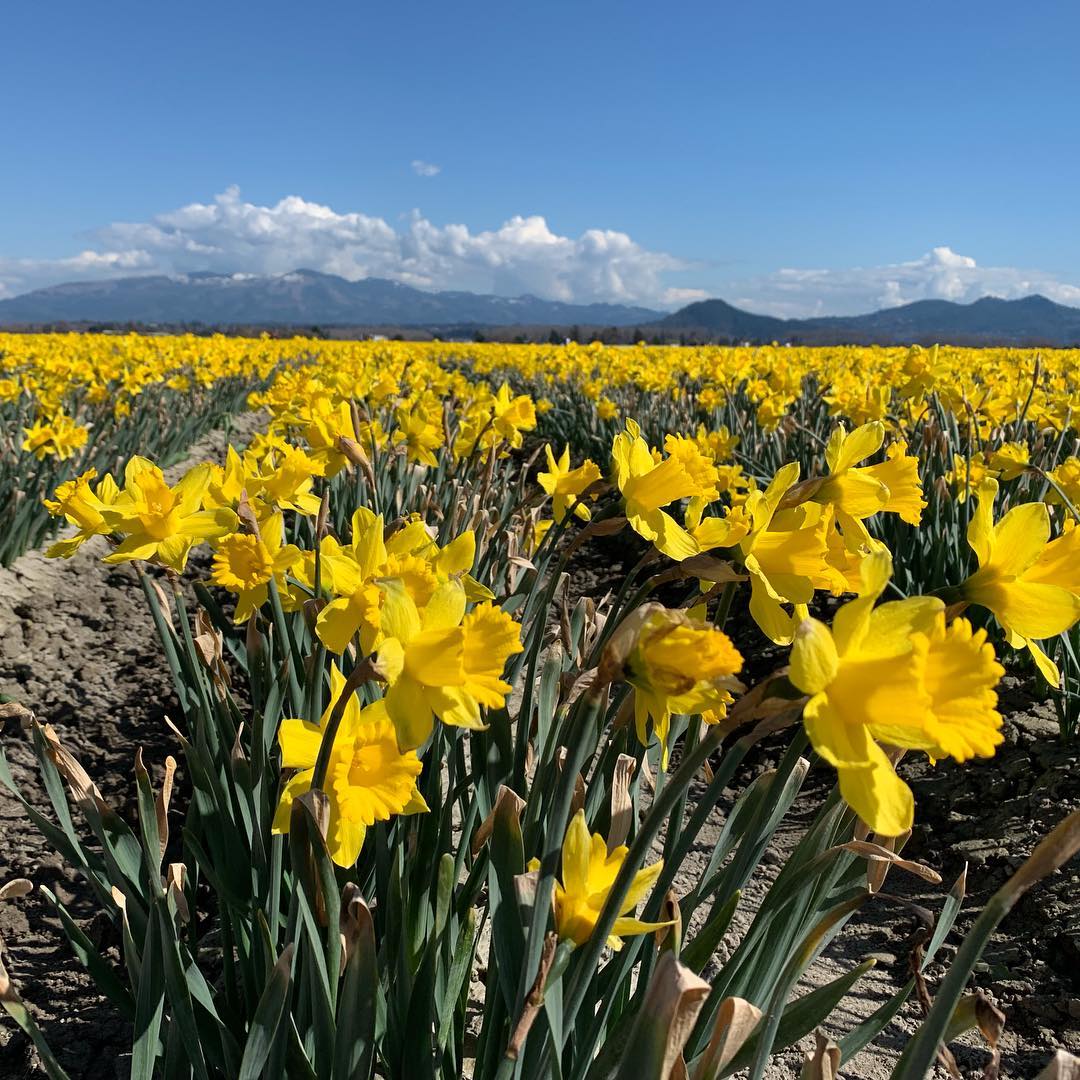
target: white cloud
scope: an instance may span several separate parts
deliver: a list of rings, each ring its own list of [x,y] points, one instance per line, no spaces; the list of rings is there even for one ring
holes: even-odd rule
[[[93,233],[87,249],[66,258],[44,260],[0,258],[0,298],[61,282],[153,273],[179,274],[207,270],[224,273],[278,274],[305,267],[354,279],[379,276],[425,289],[455,289],[512,296],[529,293],[546,298],[585,303],[603,301],[672,309],[712,294],[746,309],[788,317],[860,313],[931,297],[967,302],[986,295],[1014,298],[1038,292],[1062,303],[1080,306],[1080,287],[1047,272],[983,266],[943,245],[909,262],[850,269],[783,269],[758,277],[715,284],[708,290],[674,286],[669,275],[703,267],[641,246],[624,232],[589,228],[576,237],[557,234],[542,215],[514,216],[494,229],[474,231],[464,224],[435,224],[415,209],[396,224],[359,212],[341,212],[292,194],[269,206],[246,201],[234,186],[205,203],[193,203],[140,222],[114,223]]]
[[[753,311],[787,317],[858,314],[924,299],[940,299],[966,303],[988,295],[1009,299],[1040,293],[1060,303],[1080,306],[1080,288],[1044,271],[979,265],[974,258],[956,253],[943,245],[912,261],[874,267],[843,269],[784,269],[753,279],[732,283],[723,294],[731,303]]]
[[[291,195],[268,207],[246,201],[234,186],[207,203],[193,203],[143,222],[115,223],[93,233],[94,248],[71,258],[54,260],[0,259],[0,295],[12,295],[42,286],[75,279],[97,279],[129,273],[178,273],[205,271],[277,274],[304,267],[350,278],[383,277],[426,289],[457,289],[505,295],[531,293],[542,297],[583,303],[601,301],[671,307],[705,296],[705,292],[668,287],[664,275],[689,268],[688,264],[665,253],[646,250],[623,232],[590,228],[576,238],[554,233],[543,216],[515,216],[495,229],[474,232],[462,224],[436,225],[415,209],[397,229],[382,219],[357,212],[343,212]]]
[[[415,174],[421,177],[429,178],[438,175],[441,171],[441,166],[424,161],[420,159],[414,159],[411,163],[411,167]]]

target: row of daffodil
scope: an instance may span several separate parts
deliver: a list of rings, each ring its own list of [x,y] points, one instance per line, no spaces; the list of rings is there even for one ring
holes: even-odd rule
[[[735,483],[711,455],[727,434],[668,435],[663,452],[649,446],[632,420],[613,442],[609,476],[628,526],[709,590],[713,582],[749,581],[748,613],[770,640],[793,647],[791,680],[811,697],[804,717],[815,748],[838,769],[843,795],[875,832],[895,836],[911,826],[912,800],[880,745],[958,758],[990,754],[1000,738],[992,688],[1002,673],[984,631],[953,615],[969,604],[991,611],[1012,647],[1028,649],[1048,681],[1058,683],[1058,669],[1037,642],[1061,634],[1080,620],[1079,534],[1071,527],[1051,541],[1050,511],[1041,501],[1015,506],[994,523],[995,479],[981,479],[967,536],[979,570],[936,596],[874,604],[887,589],[892,559],[867,526],[879,515],[896,515],[916,527],[924,507],[917,460],[895,441],[877,464],[864,464],[882,450],[886,427],[875,421],[849,432],[836,426],[825,450],[826,475],[799,482],[799,465],[785,464],[764,488]],[[308,551],[286,540],[286,513],[312,518],[320,511],[314,478],[335,475],[349,462],[349,440],[336,429],[356,422],[343,403],[328,411],[318,397],[288,423],[307,434],[307,451],[270,433],[241,455],[230,449],[226,466],[197,465],[172,487],[146,458],[131,459],[119,484],[87,474],[60,487],[48,509],[78,528],[49,553],[68,556],[92,535],[108,535],[117,541],[106,561],[149,560],[180,573],[195,543],[208,539],[214,550],[210,580],[236,595],[235,619],[246,623],[276,590],[288,611],[317,598],[316,636],[330,653],[372,655],[386,692],[377,709],[396,732],[396,746],[406,756],[427,741],[434,721],[472,729],[484,727],[483,709],[503,707],[510,688],[501,678],[508,657],[521,650],[518,625],[473,576],[476,537],[468,530],[441,547],[418,516],[389,531],[383,517],[361,506],[352,516],[347,543],[329,535]],[[742,660],[723,633],[706,627],[703,608],[694,617],[654,615],[641,626],[640,648],[628,662],[641,741],[657,736],[666,762],[672,715],[697,714],[714,723],[732,701]],[[591,460],[571,469],[568,449],[556,456],[549,447],[538,485],[551,499],[552,519],[533,528],[533,544],[570,515],[589,522],[602,471]],[[281,806],[309,781],[320,730],[297,720],[281,728],[286,766],[301,768]],[[492,398],[482,431],[495,431],[500,446],[519,444],[526,405],[504,390]],[[809,616],[816,592],[860,595],[837,614],[832,633]],[[383,809],[397,813],[410,804],[407,784]],[[334,857],[353,862],[355,835]]]
[[[631,407],[647,395],[675,396],[692,409],[713,410],[741,389],[755,410],[758,427],[773,431],[808,396],[820,395],[832,415],[857,425],[873,420],[909,421],[920,414],[929,396],[937,395],[946,410],[985,440],[1021,416],[1038,427],[1060,431],[1074,426],[1073,406],[1080,375],[1080,351],[1066,350],[847,347],[843,348],[633,346],[629,347],[419,343],[176,336],[0,334],[0,404],[31,400],[39,417],[26,432],[29,452],[65,454],[79,436],[68,410],[85,405],[107,406],[122,415],[145,388],[161,383],[178,390],[209,385],[231,375],[265,374],[283,361],[304,357],[317,358],[324,383],[347,396],[390,396],[403,387],[430,391],[410,404],[409,422],[424,427],[423,415],[450,392],[469,398],[469,384],[494,375],[496,384],[510,374],[533,387],[540,411],[553,408],[560,393],[569,388],[579,391],[606,420],[620,412],[612,397],[632,389]],[[285,373],[265,401],[280,401],[297,388],[296,380]],[[55,439],[44,429],[56,420]]]
[[[88,441],[91,425],[111,417],[118,420],[128,417],[141,394],[159,386],[184,394],[198,387],[206,391],[222,380],[240,378],[250,381],[262,380],[280,363],[303,355],[307,345],[301,340],[248,340],[219,336],[203,339],[194,336],[90,335],[72,334],[0,334],[0,406],[28,405],[32,420],[23,432],[22,450],[39,458],[55,456],[63,460],[75,455]]]
[[[264,383],[277,365],[304,357],[302,343],[130,335],[0,334],[0,510],[8,524],[0,541],[0,564],[5,565],[28,548],[37,546],[48,537],[51,520],[42,510],[38,493],[93,468],[115,472],[137,452],[167,460],[186,450],[194,441],[241,410],[248,391]]]
[[[796,434],[842,419],[857,426],[876,419],[910,441],[922,457],[922,428],[935,410],[955,429],[944,472],[958,499],[964,500],[983,476],[1038,476],[1052,498],[1080,496],[1080,461],[1059,438],[1046,439],[1041,433],[1072,434],[1078,353],[1066,349],[1039,354],[1015,350],[845,348],[841,349],[530,346],[207,338],[6,335],[0,341],[0,402],[23,403],[18,422],[26,422],[19,446],[38,457],[70,458],[85,446],[90,429],[64,409],[108,408],[120,416],[151,385],[182,391],[239,375],[258,379],[287,359],[317,358],[317,370],[286,364],[269,389],[251,396],[249,405],[304,424],[313,451],[342,432],[352,434],[349,402],[361,402],[367,415],[359,434],[369,453],[404,445],[412,462],[433,467],[444,443],[461,459],[513,432],[529,431],[540,418],[543,435],[582,448],[581,427],[596,424],[596,445],[609,438],[618,416],[649,414],[648,432],[684,430],[698,417],[714,432],[725,418],[733,431],[725,457],[760,473],[770,453],[762,441],[783,435],[788,460],[806,458]],[[528,394],[509,392],[506,376]]]

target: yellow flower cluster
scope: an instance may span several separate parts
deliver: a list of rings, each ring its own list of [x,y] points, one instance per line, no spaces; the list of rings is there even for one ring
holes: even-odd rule
[[[911,826],[914,800],[894,767],[903,751],[959,760],[992,754],[1001,740],[994,688],[1003,673],[991,643],[992,616],[1009,646],[1026,650],[1052,686],[1061,675],[1043,644],[1080,622],[1079,531],[1072,527],[1080,486],[1074,402],[1080,379],[1080,351],[1032,355],[1009,350],[920,349],[689,348],[183,339],[90,339],[84,367],[73,362],[69,339],[4,339],[0,408],[32,399],[38,415],[22,436],[26,453],[69,457],[89,436],[69,407],[75,389],[88,400],[129,402],[152,383],[209,385],[237,374],[269,380],[248,399],[265,426],[242,453],[230,447],[223,464],[200,464],[172,483],[145,457],[132,456],[117,479],[88,470],[61,484],[45,506],[72,529],[49,553],[69,556],[91,536],[110,538],[109,561],[147,560],[180,574],[200,541],[211,545],[210,581],[234,595],[236,622],[271,618],[267,610],[303,613],[315,644],[331,656],[331,701],[320,725],[290,717],[279,734],[287,780],[275,825],[287,830],[292,801],[312,784],[322,738],[349,664],[369,663],[379,696],[365,707],[350,694],[327,767],[332,854],[344,866],[356,860],[367,827],[392,815],[424,810],[415,785],[423,750],[439,726],[482,730],[511,698],[506,665],[523,647],[510,587],[552,537],[627,527],[673,580],[699,582],[701,591],[679,609],[642,599],[609,641],[619,677],[632,688],[635,729],[643,745],[657,741],[665,768],[677,716],[717,722],[742,692],[743,657],[721,625],[739,588],[750,619],[773,644],[790,648],[790,681],[806,698],[802,717],[813,748],[837,770],[842,795],[872,831],[894,837]],[[619,862],[576,818],[567,837],[557,909],[564,936],[583,941]],[[480,557],[498,530],[511,533],[506,564],[493,568]],[[938,547],[916,565],[903,545],[927,534]],[[328,502],[351,499],[335,530],[327,524]],[[855,594],[826,624],[823,599]],[[949,568],[931,581],[928,564]]]

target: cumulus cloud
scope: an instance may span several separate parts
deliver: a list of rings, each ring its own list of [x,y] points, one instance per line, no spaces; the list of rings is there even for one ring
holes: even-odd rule
[[[234,186],[207,203],[193,203],[142,222],[115,223],[93,233],[93,248],[71,258],[55,260],[0,259],[0,296],[64,281],[118,276],[122,273],[180,273],[206,271],[278,274],[304,267],[349,278],[384,277],[424,289],[456,289],[505,295],[529,294],[572,302],[616,302],[671,307],[705,296],[703,291],[669,287],[664,275],[687,269],[688,264],[667,254],[645,249],[624,232],[590,228],[575,238],[554,233],[543,216],[515,216],[494,230],[474,231],[462,224],[438,225],[414,210],[396,228],[380,217],[341,211],[291,195],[268,207],[246,201]]]
[[[714,283],[708,291],[674,285],[670,275],[704,274],[706,267],[646,248],[621,231],[589,228],[576,237],[557,234],[542,215],[515,216],[493,229],[475,231],[464,224],[436,224],[416,209],[395,223],[357,211],[343,212],[292,194],[269,206],[244,200],[238,188],[231,187],[207,203],[193,203],[140,222],[118,222],[95,231],[86,249],[68,257],[48,260],[0,258],[0,298],[62,282],[155,273],[180,274],[197,271],[249,274],[280,274],[304,267],[349,278],[382,277],[425,289],[453,289],[512,296],[526,293],[571,302],[617,302],[672,309],[712,294],[746,309],[788,317],[861,313],[931,297],[966,302],[988,294],[1012,299],[1038,292],[1060,302],[1080,306],[1080,287],[1048,272],[984,265],[943,245],[912,261],[849,269],[783,269],[753,278]]]
[[[1057,302],[1080,307],[1080,288],[1046,272],[1005,267],[981,266],[971,257],[941,246],[911,261],[873,267],[842,269],[782,269],[767,275],[731,284],[727,296],[731,303],[754,311],[785,317],[858,314],[924,299],[940,299],[966,303],[988,295],[1012,300],[1039,292]]]
[[[418,159],[414,159],[411,163],[411,168],[415,174],[421,177],[429,178],[438,175],[441,171],[441,166]]]

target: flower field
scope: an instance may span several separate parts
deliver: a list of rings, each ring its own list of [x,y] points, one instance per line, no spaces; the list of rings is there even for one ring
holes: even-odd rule
[[[1072,903],[1080,838],[1075,742],[1080,711],[1080,351],[872,348],[548,346],[176,337],[0,335],[0,499],[8,525],[0,544],[16,646],[0,656],[5,839],[33,832],[0,885],[7,956],[0,975],[10,1069],[18,1051],[47,1076],[621,1078],[810,1076],[1035,1075],[1058,1050],[1080,1052],[1080,991],[1051,961],[1080,946]],[[79,995],[114,1023],[109,1060],[75,1068],[36,992],[47,978],[13,940],[40,920],[66,943],[54,962],[82,972]],[[105,616],[74,649],[65,636],[66,589],[86,589]],[[112,680],[82,666],[97,649],[107,669],[122,622],[135,660]],[[1008,996],[1021,977],[1043,1011],[1038,1024]],[[104,741],[91,736],[105,702],[125,717]],[[1023,802],[1010,836],[987,836],[988,823]],[[1032,940],[1014,957],[1010,926],[1021,918]],[[892,972],[874,969],[889,940]]]

